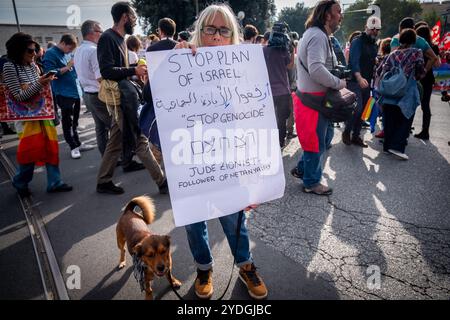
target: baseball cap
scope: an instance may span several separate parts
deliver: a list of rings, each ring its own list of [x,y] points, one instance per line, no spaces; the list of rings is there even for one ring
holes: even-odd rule
[[[376,29],[381,29],[381,22],[380,18],[379,18],[375,16],[372,16],[368,18],[366,25],[367,29],[371,29],[369,30]]]

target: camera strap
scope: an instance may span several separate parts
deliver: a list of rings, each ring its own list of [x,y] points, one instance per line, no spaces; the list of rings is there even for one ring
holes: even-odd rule
[[[324,32],[327,37],[328,46],[331,54],[332,65],[332,69],[334,69],[336,66],[334,62],[334,58],[333,55],[334,51],[332,46],[330,38],[326,32],[323,28],[319,28],[320,30]],[[310,74],[308,69],[303,63],[300,58],[300,54],[299,57],[299,59],[300,63],[307,73]]]

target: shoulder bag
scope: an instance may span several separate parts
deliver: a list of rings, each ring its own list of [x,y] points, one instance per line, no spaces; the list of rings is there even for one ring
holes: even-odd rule
[[[118,120],[118,109],[121,103],[120,101],[121,97],[121,93],[119,87],[118,82],[113,80],[102,79],[100,85],[98,96],[99,100],[105,103],[110,114],[115,116],[115,119]],[[125,45],[125,65],[128,69],[129,66],[128,59],[128,51]]]
[[[356,101],[357,97],[355,93],[345,88],[338,90],[329,88],[324,96],[317,96],[301,92],[297,89],[296,94],[305,105],[323,114],[327,118],[334,122],[343,122],[348,120],[352,117],[357,105]],[[300,62],[302,66],[309,75],[309,72],[301,60]],[[333,69],[335,68],[334,59],[332,59]],[[331,50],[331,45],[329,42],[328,44]]]

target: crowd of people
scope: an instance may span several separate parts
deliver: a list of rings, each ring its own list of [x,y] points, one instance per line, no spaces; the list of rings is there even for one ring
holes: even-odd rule
[[[390,38],[378,39],[382,27],[380,18],[372,16],[367,19],[364,30],[351,33],[344,50],[333,34],[338,30],[343,19],[340,3],[336,0],[322,0],[315,6],[306,23],[306,30],[300,39],[296,33],[291,34],[292,43],[289,48],[271,45],[271,30],[260,34],[255,26],[247,25],[241,28],[232,9],[226,4],[209,5],[200,13],[192,31],[176,31],[176,22],[169,18],[159,19],[157,34],[150,35],[145,41],[133,35],[137,20],[136,12],[128,2],[117,2],[111,9],[113,27],[104,31],[98,21],[88,20],[81,25],[82,43],[70,34],[64,34],[58,44],[49,44],[46,53],[31,35],[23,33],[14,34],[6,44],[7,56],[3,58],[2,80],[16,101],[25,101],[40,93],[45,86],[51,85],[56,113],[56,120],[25,121],[16,125],[20,140],[18,150],[18,168],[12,184],[21,196],[30,196],[29,186],[35,165],[46,164],[48,181],[47,192],[71,192],[72,187],[62,181],[59,165],[59,146],[54,141],[59,112],[64,139],[69,147],[71,159],[79,159],[83,151],[91,150],[94,146],[81,142],[78,132],[78,123],[82,98],[95,123],[97,146],[101,156],[96,188],[98,193],[123,194],[125,189],[113,182],[114,169],[119,165],[127,172],[146,169],[162,194],[169,193],[162,157],[146,63],[139,53],[145,47],[146,51],[173,50],[189,48],[195,53],[196,48],[202,47],[247,44],[260,44],[265,58],[273,97],[280,147],[284,148],[289,140],[298,136],[303,152],[296,167],[291,170],[293,177],[303,180],[303,192],[319,195],[332,195],[332,188],[321,183],[324,155],[330,149],[335,130],[332,120],[309,104],[310,99],[325,99],[327,92],[346,88],[356,94],[356,107],[352,117],[347,119],[342,135],[344,145],[368,148],[360,134],[364,123],[361,117],[365,105],[372,96],[381,107],[382,128],[375,137],[383,139],[383,152],[404,160],[408,159],[405,151],[416,109],[420,104],[423,112],[422,128],[415,138],[428,139],[431,117],[430,101],[434,80],[432,68],[440,66],[440,50],[431,42],[430,27],[423,21],[416,23],[409,16],[400,21],[398,34]],[[219,219],[232,251],[242,279],[254,299],[264,299],[268,291],[254,264],[245,222],[247,218],[243,210]],[[186,226],[187,240],[197,268],[194,293],[201,298],[209,298],[213,295],[212,274],[214,261],[208,241],[208,224],[204,221]],[[395,76],[403,75],[407,81],[401,95],[388,95],[384,84],[388,74]],[[340,76],[331,71],[339,65],[345,65],[350,75]],[[32,141],[28,133],[38,133]],[[2,124],[5,130],[13,130],[9,126]],[[137,113],[142,107],[141,118]],[[141,162],[133,160],[136,155]]]

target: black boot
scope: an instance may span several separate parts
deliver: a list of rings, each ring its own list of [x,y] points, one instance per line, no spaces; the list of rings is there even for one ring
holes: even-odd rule
[[[426,132],[423,131],[418,134],[416,134],[413,136],[419,139],[425,140],[429,140],[429,134]]]

